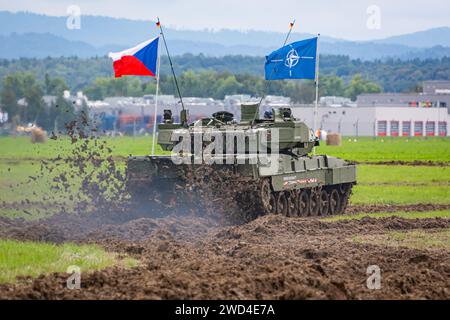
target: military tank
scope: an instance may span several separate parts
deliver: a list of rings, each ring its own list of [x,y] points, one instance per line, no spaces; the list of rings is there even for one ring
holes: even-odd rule
[[[352,187],[356,182],[356,165],[343,160],[325,155],[312,155],[315,146],[319,146],[319,140],[305,123],[294,118],[290,108],[281,108],[273,109],[260,117],[259,104],[242,104],[240,121],[236,120],[233,114],[225,111],[215,113],[209,118],[203,118],[188,124],[188,115],[186,109],[181,112],[179,123],[175,123],[171,110],[164,110],[163,122],[158,125],[157,143],[168,154],[161,156],[129,156],[127,163],[127,188],[132,198],[132,202],[140,203],[145,210],[154,215],[163,215],[175,212],[188,212],[199,209],[213,212],[226,211],[250,220],[262,215],[275,214],[290,216],[323,216],[341,214],[345,211],[352,191]]]

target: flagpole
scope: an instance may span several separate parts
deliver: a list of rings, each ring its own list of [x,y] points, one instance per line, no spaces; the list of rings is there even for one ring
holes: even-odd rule
[[[287,43],[292,32],[294,25],[295,27],[296,19],[294,19],[290,24],[290,28],[283,43],[283,47],[286,46]],[[264,82],[264,92],[263,92],[259,102],[259,106],[261,106],[263,99],[264,101],[265,96],[265,92],[267,88],[267,82],[268,81]],[[275,69],[273,69],[270,75],[271,78],[272,76],[275,71]],[[256,118],[256,115],[255,116]]]
[[[282,47],[286,46],[287,43],[291,34],[296,21],[295,18],[290,24],[290,28],[283,43]],[[260,100],[259,104],[261,107],[261,104],[265,97],[265,92],[263,92]],[[273,74],[275,71],[275,69],[273,69],[271,73],[269,78],[271,78]],[[266,91],[267,87],[267,81],[265,82],[264,91]]]
[[[318,110],[319,90],[319,57],[320,39],[320,35],[319,33],[317,39],[316,60],[316,70],[315,75],[316,73],[315,82],[315,91],[316,89],[315,96],[314,119],[313,122],[314,134],[316,134],[318,127],[317,129],[318,121]],[[314,149],[314,155],[315,153],[315,147]]]
[[[157,125],[158,105],[159,85],[160,83],[160,58],[159,41],[161,37],[161,33],[159,36],[158,45],[157,67],[157,75],[155,100],[154,117],[153,133],[152,152],[152,157],[156,156],[155,155],[156,135],[157,133],[156,128],[157,130]]]
[[[172,73],[174,81],[183,111],[185,110],[185,109],[182,96],[180,91],[177,79],[173,66],[172,60],[169,52],[162,25],[160,21],[159,17],[157,17],[157,24],[160,29],[160,34],[162,37],[165,47],[170,66]]]

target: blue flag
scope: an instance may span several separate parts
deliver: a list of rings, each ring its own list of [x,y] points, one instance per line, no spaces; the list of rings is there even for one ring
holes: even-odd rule
[[[265,79],[268,80],[295,79],[315,79],[316,73],[317,38],[308,39],[289,44],[271,53],[270,55],[266,56],[265,71]]]

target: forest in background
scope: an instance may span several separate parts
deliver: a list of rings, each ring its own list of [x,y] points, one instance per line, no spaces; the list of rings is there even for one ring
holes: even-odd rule
[[[347,85],[355,75],[360,74],[362,78],[378,84],[384,92],[409,92],[417,90],[424,80],[450,80],[450,57],[423,60],[417,59],[407,61],[391,59],[386,60],[366,61],[335,55],[322,55],[320,62],[320,75],[325,76],[335,76],[341,78]],[[106,57],[102,57],[83,59],[75,57],[67,58],[62,58],[0,60],[0,78],[4,79],[6,75],[22,71],[34,73],[38,79],[43,80],[46,74],[54,78],[62,78],[72,91],[84,90],[88,87],[93,85],[97,78],[109,78],[113,77],[112,61]],[[197,74],[201,71],[213,71],[219,74],[229,73],[237,77],[241,75],[263,77],[264,73],[264,57],[237,56],[209,57],[202,54],[198,55],[186,54],[173,57],[174,66],[178,76],[187,71],[191,71]],[[161,63],[161,72],[162,76],[170,74],[167,58],[163,55]],[[151,81],[147,78],[142,78],[142,82]],[[189,91],[188,87],[183,89]]]

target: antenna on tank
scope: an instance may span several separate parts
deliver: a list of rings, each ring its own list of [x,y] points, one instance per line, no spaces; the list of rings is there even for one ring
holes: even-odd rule
[[[177,91],[179,97],[183,112],[185,112],[185,109],[183,100],[178,83],[176,75],[174,69],[172,61],[167,44],[161,23],[159,17],[157,17],[157,26],[160,30],[160,33],[162,37],[165,47],[169,62],[174,81]]]
[[[282,47],[286,46],[296,22],[296,19],[295,19],[290,23],[289,30],[283,43]],[[261,98],[258,105],[261,106],[262,102],[264,99],[266,95],[265,93],[267,89],[267,81],[265,81],[264,84],[264,90],[262,94]],[[275,70],[274,68],[269,78],[272,76]],[[255,120],[257,116],[256,112],[254,118]],[[259,112],[259,108],[255,111],[258,112]],[[253,122],[255,121],[253,119],[252,124],[255,123]]]

